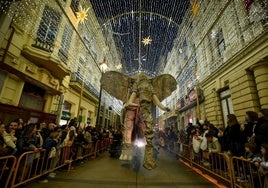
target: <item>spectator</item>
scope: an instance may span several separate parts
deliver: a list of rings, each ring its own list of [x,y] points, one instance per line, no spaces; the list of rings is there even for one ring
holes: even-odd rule
[[[224,145],[223,135],[224,133],[224,127],[222,126],[221,125],[218,129],[218,133],[217,137],[219,142],[221,146],[222,149]]]
[[[41,148],[38,138],[36,136],[36,124],[30,124],[26,126],[24,131],[23,132],[22,136],[18,139],[18,141],[17,145],[19,154],[21,154],[28,151],[33,151],[38,152]]]
[[[74,118],[70,120],[68,127],[70,127],[74,126],[76,128],[78,124],[78,122],[77,117],[74,117]]]
[[[83,133],[83,131],[81,127],[79,127],[77,131],[77,135],[75,141],[76,157],[76,158],[81,159],[83,159],[84,149],[86,149],[89,143],[89,142],[85,137]]]
[[[48,162],[50,165],[50,169],[54,169],[59,159],[60,140],[60,138],[61,130],[57,130],[50,133],[50,135],[45,141],[43,145],[43,148],[47,150],[46,154],[49,159]],[[52,178],[54,178],[56,174],[57,173],[51,172],[48,176]],[[40,181],[47,182],[47,180],[46,180],[42,180]]]
[[[195,160],[199,160],[201,157],[200,147],[203,137],[200,136],[200,130],[197,129],[194,135],[193,136],[192,143],[193,143],[194,159]]]
[[[38,152],[42,149],[39,144],[41,144],[36,136],[36,124],[30,124],[25,127],[25,128],[22,135],[18,140],[17,146],[18,150],[18,154],[22,154],[25,152],[31,151]],[[28,176],[30,164],[32,164],[34,159],[34,154],[28,154],[26,158],[23,158],[24,161],[21,161],[20,166],[18,172],[19,175],[18,178],[19,181],[23,181],[25,177],[27,177]]]
[[[0,120],[0,157],[3,156],[9,155],[8,154],[8,150],[5,146],[4,143],[5,143],[4,141],[3,134],[5,130],[5,126]]]
[[[69,130],[66,137],[63,141],[62,143],[62,147],[64,147],[63,149],[63,153],[65,153],[62,160],[65,162],[70,162],[75,153],[75,151],[72,147],[76,136],[75,129],[76,131],[75,127],[71,126]]]
[[[92,134],[91,136],[92,127],[91,126],[87,126],[85,129],[85,134],[84,132],[85,138],[86,138],[88,142],[92,142]]]
[[[248,182],[248,181],[250,178],[250,169],[249,165],[241,162],[242,163],[235,164],[239,170],[239,177],[237,177],[237,182]],[[251,143],[246,143],[245,146],[245,154],[240,158],[248,161],[252,161],[254,157],[255,148],[255,144]]]
[[[230,114],[228,115],[227,116],[227,126],[224,132],[223,137],[223,141],[224,145],[223,147],[223,151],[227,151],[229,155],[230,154],[235,156],[239,156],[243,155],[244,152],[243,151],[244,149],[242,145],[241,137],[240,126],[235,115],[234,114]]]
[[[204,151],[207,150],[207,140],[205,135],[209,132],[209,129],[207,124],[204,124],[203,127],[203,131],[205,131],[201,134],[200,138],[201,140],[200,149]]]
[[[61,142],[63,142],[63,141],[66,137],[69,130],[69,128],[66,123],[65,125],[63,125],[59,128],[61,128]]]
[[[198,120],[197,118],[197,122],[196,125],[198,129],[202,132],[203,132],[203,126],[205,122],[203,121],[205,120]]]
[[[44,129],[46,129],[46,125],[47,126],[45,122],[41,122],[39,125],[38,127],[37,125],[37,131],[41,131],[40,132]]]
[[[252,161],[253,157],[254,157],[255,149],[256,148],[255,144],[251,143],[246,143],[245,146],[245,153],[242,157],[241,155],[241,158],[247,160]]]
[[[67,135],[62,144],[62,147],[66,147],[64,146],[71,147],[73,144],[74,140],[76,136],[75,127],[72,126],[72,128],[71,126],[67,134]]]
[[[207,149],[209,152],[210,153],[217,153],[221,152],[221,146],[218,140],[218,138],[214,137],[212,133],[210,132],[208,132],[205,136],[207,140]]]
[[[17,138],[15,136],[15,129],[10,128],[13,126],[9,126],[8,128],[7,126],[5,133],[4,131],[3,136],[6,148],[8,149],[8,154],[13,155],[17,152],[17,145],[16,147]]]
[[[268,113],[268,109],[261,109],[259,113],[258,114],[258,121],[255,128],[254,132],[255,134],[255,138],[256,146],[257,151],[260,151],[260,148],[261,144],[266,143],[268,143]]]
[[[203,165],[208,167],[211,166],[214,170],[215,166],[219,166],[215,163],[213,163],[213,157],[214,153],[217,153],[221,151],[221,147],[217,138],[213,136],[211,132],[207,132],[205,136],[207,143],[207,149],[203,151],[202,155],[203,159]],[[210,163],[212,160],[212,164]]]
[[[247,111],[246,113],[245,122],[243,127],[241,131],[242,131],[242,137],[243,143],[249,142],[254,143],[255,143],[255,140],[252,140],[251,138],[253,135],[258,119],[258,114],[255,112],[251,111]]]
[[[268,143],[265,143],[261,145],[261,157],[257,157],[253,159],[254,164],[259,168],[259,172],[263,175],[264,175],[264,180],[263,187],[266,188],[268,187],[268,172],[267,174],[268,168]]]
[[[22,118],[17,118],[14,122],[18,123],[17,124],[17,129],[22,130],[25,128],[26,124],[24,124],[24,122]]]
[[[212,135],[214,137],[218,138],[218,133],[219,131],[213,124],[209,123],[208,126],[208,133],[209,131]]]
[[[40,133],[44,141],[49,137],[50,133],[54,131],[54,128],[57,126],[53,123],[49,123],[45,128],[43,124],[42,127],[44,128],[42,128]]]
[[[187,137],[187,142],[189,145],[189,142],[193,141],[191,140],[192,138],[191,137],[193,132],[195,132],[195,127],[191,124],[193,123],[188,123],[188,125],[186,129]]]

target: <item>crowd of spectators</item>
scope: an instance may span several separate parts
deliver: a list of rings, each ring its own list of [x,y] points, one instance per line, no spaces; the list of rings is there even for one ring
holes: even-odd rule
[[[61,148],[68,147],[70,151],[64,156],[66,161],[74,159],[81,157],[81,163],[82,161],[83,152],[91,150],[92,155],[97,141],[101,141],[107,138],[112,138],[115,132],[113,129],[109,130],[105,130],[101,127],[98,131],[94,126],[88,126],[84,127],[80,126],[75,117],[68,124],[61,126],[54,123],[48,123],[44,122],[38,123],[31,123],[27,124],[23,122],[24,121],[20,118],[5,124],[0,120],[0,157],[5,156],[12,155],[19,158],[24,152],[33,151],[37,153],[42,150],[46,148],[46,157],[53,157],[59,153]],[[54,178],[56,174],[52,172],[49,175],[49,177]],[[42,182],[47,182],[47,179],[43,179]],[[56,166],[54,163],[50,168],[52,168]]]
[[[202,122],[203,121],[198,122],[196,126],[189,124],[186,130],[186,134],[185,139],[179,141],[181,142],[191,144],[193,145],[195,153],[199,153],[200,150],[206,150],[210,152],[225,152],[232,156],[242,156],[246,153],[245,146],[249,144],[254,145],[254,149],[253,153],[256,155],[261,153],[261,146],[268,143],[268,109],[261,109],[258,113],[251,111],[247,111],[245,117],[245,123],[239,123],[235,115],[231,114],[227,115],[227,127],[216,127],[208,121]]]
[[[211,155],[214,153],[222,153],[226,154],[230,157],[240,157],[241,159],[245,159],[254,163],[256,167],[265,178],[264,182],[268,188],[268,180],[267,176],[268,172],[268,109],[261,109],[258,113],[253,111],[247,111],[245,114],[245,122],[239,123],[235,114],[227,114],[227,125],[223,126],[217,127],[208,121],[198,121],[196,125],[189,123],[185,130],[177,130],[172,126],[163,131],[158,134],[160,145],[174,151],[176,144],[181,143],[191,145],[193,150],[193,160],[200,161],[205,165],[211,165],[208,160],[203,160],[210,157],[204,155]],[[248,182],[247,178],[245,177],[237,177],[237,182]]]
[[[179,130],[172,126],[167,128],[163,131],[159,131],[155,134],[159,145],[174,150],[179,142],[193,146],[194,160],[204,159],[204,153],[225,153],[230,156],[235,156],[252,162],[265,177],[264,183],[268,186],[267,182],[268,162],[268,109],[262,109],[258,112],[248,111],[245,114],[245,120],[242,124],[238,122],[236,115],[232,114],[227,114],[227,126],[217,127],[208,121],[198,121],[196,125],[189,124],[185,131]],[[67,161],[73,158],[78,158],[83,155],[83,148],[86,149],[92,148],[93,151],[95,145],[98,140],[103,140],[118,135],[118,131],[112,130],[105,130],[101,127],[98,131],[94,126],[81,127],[75,118],[70,121],[67,125],[60,126],[53,123],[44,123],[46,122],[25,124],[21,118],[20,118],[5,124],[0,121],[0,156],[13,155],[17,157],[21,156],[24,152],[31,151],[38,152],[43,149],[46,149],[50,155],[58,152],[61,148],[66,146],[70,148],[69,156],[65,156]],[[247,181],[246,176],[238,177],[237,181]],[[55,177],[55,173],[50,173],[49,177]],[[204,164],[209,161],[203,161]]]

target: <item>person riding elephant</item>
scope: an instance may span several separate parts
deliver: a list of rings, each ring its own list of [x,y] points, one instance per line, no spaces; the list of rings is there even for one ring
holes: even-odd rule
[[[176,88],[177,84],[175,79],[171,75],[167,74],[160,75],[154,78],[150,78],[150,77],[142,73],[140,73],[132,77],[129,77],[121,73],[113,71],[109,71],[104,74],[101,79],[102,88],[110,94],[125,103],[124,107],[128,108],[135,107],[139,109],[139,117],[142,121],[144,125],[144,134],[147,143],[145,147],[145,151],[143,165],[145,168],[150,170],[156,168],[156,162],[154,157],[152,141],[154,135],[153,130],[153,125],[152,108],[154,104],[164,111],[170,110],[160,102],[171,94]],[[129,145],[129,134],[128,130],[132,130],[135,123],[133,120],[133,113],[132,115],[132,122],[124,121],[123,129],[127,131],[123,131],[124,136],[123,143],[122,155],[125,155],[124,148],[129,148],[123,146]],[[129,157],[119,156],[124,159]],[[129,118],[129,110],[128,114],[125,118]]]

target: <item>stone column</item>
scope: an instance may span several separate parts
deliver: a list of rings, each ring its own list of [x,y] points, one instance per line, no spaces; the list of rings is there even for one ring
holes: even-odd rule
[[[266,59],[264,60],[254,65],[253,65],[251,69],[252,69],[254,74],[256,85],[257,90],[259,98],[260,103],[260,107],[263,108],[268,108],[268,59]]]

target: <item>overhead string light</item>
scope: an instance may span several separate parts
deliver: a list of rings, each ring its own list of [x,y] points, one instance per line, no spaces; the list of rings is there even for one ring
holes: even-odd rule
[[[84,66],[78,59],[77,51],[83,51],[87,52],[88,59],[84,60],[90,64],[90,71],[94,72],[98,72],[96,65],[94,65],[92,58],[99,59],[101,54],[96,53],[102,51],[103,44],[101,42],[103,39],[102,33],[108,33],[105,39],[113,57],[120,53],[118,60],[114,65],[114,70],[120,61],[122,65],[121,71],[127,74],[135,74],[138,70],[138,64],[135,59],[139,57],[138,42],[149,36],[152,41],[150,45],[144,46],[142,42],[142,51],[140,55],[142,62],[141,70],[153,75],[168,72],[175,76],[181,87],[185,85],[188,80],[195,81],[194,70],[198,72],[200,82],[219,69],[227,62],[229,58],[236,54],[241,48],[238,44],[245,46],[255,39],[258,35],[262,34],[267,26],[267,1],[255,1],[249,6],[245,7],[245,1],[230,1],[227,5],[225,1],[200,1],[196,0],[186,1],[167,1],[163,4],[159,4],[159,0],[140,0],[142,4],[141,9],[137,0],[119,0],[115,1],[105,0],[91,0],[92,7],[87,4],[87,0],[80,1],[83,8],[90,6],[83,24],[80,24],[76,33],[75,29],[63,12],[62,8],[68,5],[63,1],[57,1],[63,5],[62,7],[50,0],[25,0],[9,4],[5,1],[0,4],[1,12],[13,19],[13,23],[31,38],[29,43],[34,44],[38,36],[46,36],[49,32],[53,39],[53,47],[56,55],[60,49],[72,39],[68,50],[66,49],[68,57],[67,66],[74,72],[78,70],[79,65]],[[39,27],[41,21],[48,20],[54,24],[49,30],[44,27]],[[98,87],[98,79],[94,76],[89,76],[84,79]],[[139,39],[139,10],[141,10],[142,23],[141,28],[142,37]],[[59,33],[66,32],[67,38],[62,37]],[[159,67],[162,62],[166,63],[164,67]],[[91,24],[96,22],[96,18],[100,24]],[[94,12],[97,17],[90,16]],[[94,54],[93,57],[88,54]],[[108,36],[109,32],[112,36]]]
[[[84,37],[86,32],[87,33],[91,34],[93,29],[100,31],[92,25],[89,32],[89,28],[85,27],[82,31],[78,30],[82,39],[88,47],[84,46],[83,41],[78,42],[80,39],[74,30],[72,23],[69,23],[68,20],[63,13],[61,9],[57,4],[53,4],[51,0],[23,0],[25,1],[18,2],[12,6],[1,3],[0,8],[6,11],[5,14],[13,20],[13,24],[16,24],[16,28],[21,29],[22,32],[26,33],[28,37],[32,38],[32,44],[34,44],[38,36],[48,36],[48,34],[54,37],[50,38],[53,40],[53,47],[54,51],[61,49],[65,51],[68,57],[67,65],[73,73],[77,72],[78,78],[83,79],[88,83],[91,83],[96,88],[98,87],[99,83],[95,76],[89,76],[89,71],[94,72],[98,72],[97,68],[92,59],[88,58],[84,58],[87,64],[91,64],[90,69],[79,61],[77,52],[88,52],[92,54],[92,49],[90,52],[90,47],[94,45],[96,49],[100,49],[98,40],[99,36],[98,32],[94,37]],[[49,28],[40,26],[42,20],[48,22],[48,21],[52,24]],[[88,73],[84,74],[81,73],[81,67],[84,67],[84,70],[88,68]],[[66,52],[63,43],[67,44],[70,42],[69,50],[66,47]],[[63,36],[58,35],[60,29],[63,31]],[[91,41],[95,41],[95,43],[90,45],[87,39]],[[85,12],[89,11],[84,9],[84,13]],[[64,21],[56,21],[60,19]],[[49,39],[44,38],[45,41]],[[70,41],[72,37],[74,40]],[[88,31],[85,32],[84,29]]]

